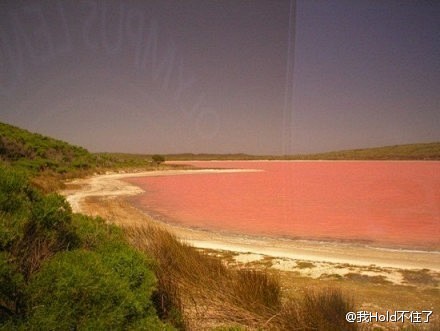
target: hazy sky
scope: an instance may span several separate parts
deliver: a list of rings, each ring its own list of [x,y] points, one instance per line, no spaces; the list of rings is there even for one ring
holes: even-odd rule
[[[111,151],[153,153],[195,152],[272,154],[310,152],[440,140],[440,1],[327,1],[299,0],[295,2],[280,0],[255,1],[217,0],[100,1],[96,0],[54,1],[4,1],[0,1],[0,120],[86,147],[92,151]]]

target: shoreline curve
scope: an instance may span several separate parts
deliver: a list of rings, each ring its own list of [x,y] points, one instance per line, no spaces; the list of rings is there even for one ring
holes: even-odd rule
[[[429,269],[440,273],[440,252],[402,249],[396,249],[357,245],[349,243],[327,242],[298,239],[294,240],[279,238],[264,238],[245,235],[241,235],[218,233],[206,230],[194,229],[162,222],[155,219],[154,221],[164,226],[182,240],[198,248],[256,254],[278,258],[330,263],[347,264],[361,266],[374,266],[386,268],[413,269]],[[129,177],[160,176],[233,172],[239,172],[260,171],[251,169],[198,169],[196,170],[172,170],[120,173],[111,173],[73,180],[68,183],[69,188],[60,192],[70,204],[73,211],[88,214],[94,214],[91,210],[87,208],[87,199],[91,198],[114,199],[124,199],[144,192],[141,188],[122,180]],[[123,225],[129,225],[129,221],[121,219],[117,221]]]

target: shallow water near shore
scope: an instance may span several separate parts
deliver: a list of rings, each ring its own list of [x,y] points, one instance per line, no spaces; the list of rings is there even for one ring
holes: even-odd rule
[[[197,162],[184,162],[202,168],[226,168],[259,170],[254,172],[189,174],[184,176],[170,176],[127,178],[123,179],[140,187],[146,192],[132,198],[139,208],[161,215],[172,222],[179,225],[216,231],[250,235],[359,243],[372,246],[425,250],[440,250],[440,162],[382,161],[346,161],[295,162],[273,161],[221,161]]]

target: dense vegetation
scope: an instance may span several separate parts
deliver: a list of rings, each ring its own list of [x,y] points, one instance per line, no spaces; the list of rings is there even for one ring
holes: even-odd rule
[[[158,319],[152,300],[152,295],[155,288],[156,280],[149,259],[127,243],[121,230],[115,226],[106,224],[102,219],[73,214],[68,203],[58,193],[43,194],[31,186],[24,173],[2,165],[0,169],[0,328],[9,329],[65,330],[76,329],[162,329],[165,325]]]
[[[90,153],[84,148],[72,145],[65,142],[25,130],[8,124],[0,123],[0,161],[35,175],[43,173],[46,175],[64,175],[70,177],[97,171],[126,168],[153,168],[165,160],[163,156],[159,155],[148,155],[117,153]]]
[[[96,163],[96,157],[91,154],[84,148],[71,145],[65,142],[30,132],[4,123],[0,123],[0,160],[9,164],[17,168],[21,168],[31,172],[52,171],[61,174],[83,169],[88,169]]]
[[[153,170],[159,168],[174,168],[177,166],[167,165],[160,165],[164,160],[163,156],[157,155],[162,161],[158,162],[148,155],[125,154],[121,153],[98,153],[94,154],[81,147],[75,146],[62,141],[31,132],[8,124],[0,123],[0,163],[8,165],[28,174],[33,184],[46,192],[52,192],[61,189],[63,185],[63,180],[108,171],[127,169],[132,170],[136,169]]]
[[[89,153],[86,149],[8,125],[0,123],[0,329],[19,329],[60,330],[87,329],[99,330],[110,329],[171,329],[161,322],[156,313],[153,300],[156,282],[150,257],[129,245],[122,230],[114,225],[106,224],[104,220],[73,213],[64,198],[55,193],[44,193],[58,188],[62,179],[78,176],[101,170],[134,165],[139,167],[140,162],[128,162],[117,157],[106,157]],[[146,169],[150,163],[143,159],[143,164]]]

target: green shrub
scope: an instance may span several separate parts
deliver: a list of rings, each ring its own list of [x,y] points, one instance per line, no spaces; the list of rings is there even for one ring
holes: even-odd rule
[[[78,237],[81,247],[88,248],[86,249],[94,250],[109,241],[116,242],[120,241],[124,241],[123,233],[121,229],[114,225],[110,224],[106,224],[104,219],[97,217],[94,218],[80,214],[73,214],[72,219],[72,226],[75,232]]]
[[[162,330],[166,327],[158,318],[151,298],[156,282],[148,259],[126,243],[122,231],[114,225],[105,224],[104,220],[71,213],[71,208],[64,198],[57,194],[42,195],[30,187],[25,177],[14,171],[5,167],[0,167],[0,196],[2,196],[0,215],[0,329],[46,330],[93,329],[117,329]],[[12,203],[5,196],[12,196],[17,200]]]
[[[73,167],[77,169],[86,169],[90,168],[90,164],[85,160],[75,160],[72,164]]]
[[[151,269],[151,261],[147,260],[144,254],[139,253],[125,243],[121,242],[112,242],[108,241],[97,249],[96,252],[100,254],[102,258],[102,262],[107,266],[129,285],[129,288],[137,298],[139,302],[143,301],[145,307],[148,306],[149,298],[151,297],[156,281],[155,277]]]
[[[10,214],[22,212],[29,207],[29,198],[36,194],[30,186],[24,173],[15,171],[10,168],[0,165],[0,211]]]
[[[38,226],[48,230],[55,229],[59,228],[66,224],[70,223],[72,213],[71,208],[67,201],[61,196],[57,194],[48,194],[37,201],[32,205],[31,212],[31,218]]]
[[[138,264],[140,259],[133,251],[126,250],[121,252],[119,247],[110,256],[103,259],[101,254],[94,252],[82,250],[60,253],[44,265],[40,271],[31,280],[28,292],[30,300],[28,309],[30,313],[28,325],[35,329],[67,330],[76,329],[103,330],[108,329],[141,329],[155,330],[163,329],[163,325],[158,319],[152,306],[150,298],[154,277],[145,264]],[[135,264],[137,265],[133,276],[128,269]],[[143,290],[147,293],[143,296],[134,292]],[[139,282],[130,281],[130,277],[134,276]],[[118,270],[124,273],[119,275]]]
[[[41,195],[33,188],[28,183],[27,177],[24,173],[5,166],[0,165],[0,249],[9,251],[12,247],[22,236],[25,223],[29,219],[32,205],[34,202],[41,198]]]
[[[78,247],[79,241],[71,225],[72,212],[68,203],[60,195],[54,194],[43,196],[30,187],[25,180],[14,172],[9,171],[10,179],[5,181],[5,177],[0,175],[0,250],[11,253],[15,258],[15,262],[23,274],[27,278],[38,269],[42,262],[59,251]],[[8,200],[1,198],[4,196],[13,197]]]
[[[15,246],[15,253],[18,258],[20,267],[26,279],[30,277],[32,273],[37,272],[43,261],[51,257],[58,252],[69,249],[73,249],[79,246],[79,239],[71,225],[71,221],[72,213],[69,205],[64,198],[57,194],[50,194],[42,197],[33,203],[31,207],[30,218],[23,224],[23,233],[19,241]]]
[[[13,316],[20,313],[23,309],[24,295],[24,278],[10,261],[12,257],[7,252],[0,252],[0,324],[12,319]]]
[[[0,211],[0,251],[10,251],[12,245],[19,240],[22,234],[22,225],[23,223],[19,217],[8,215]]]

